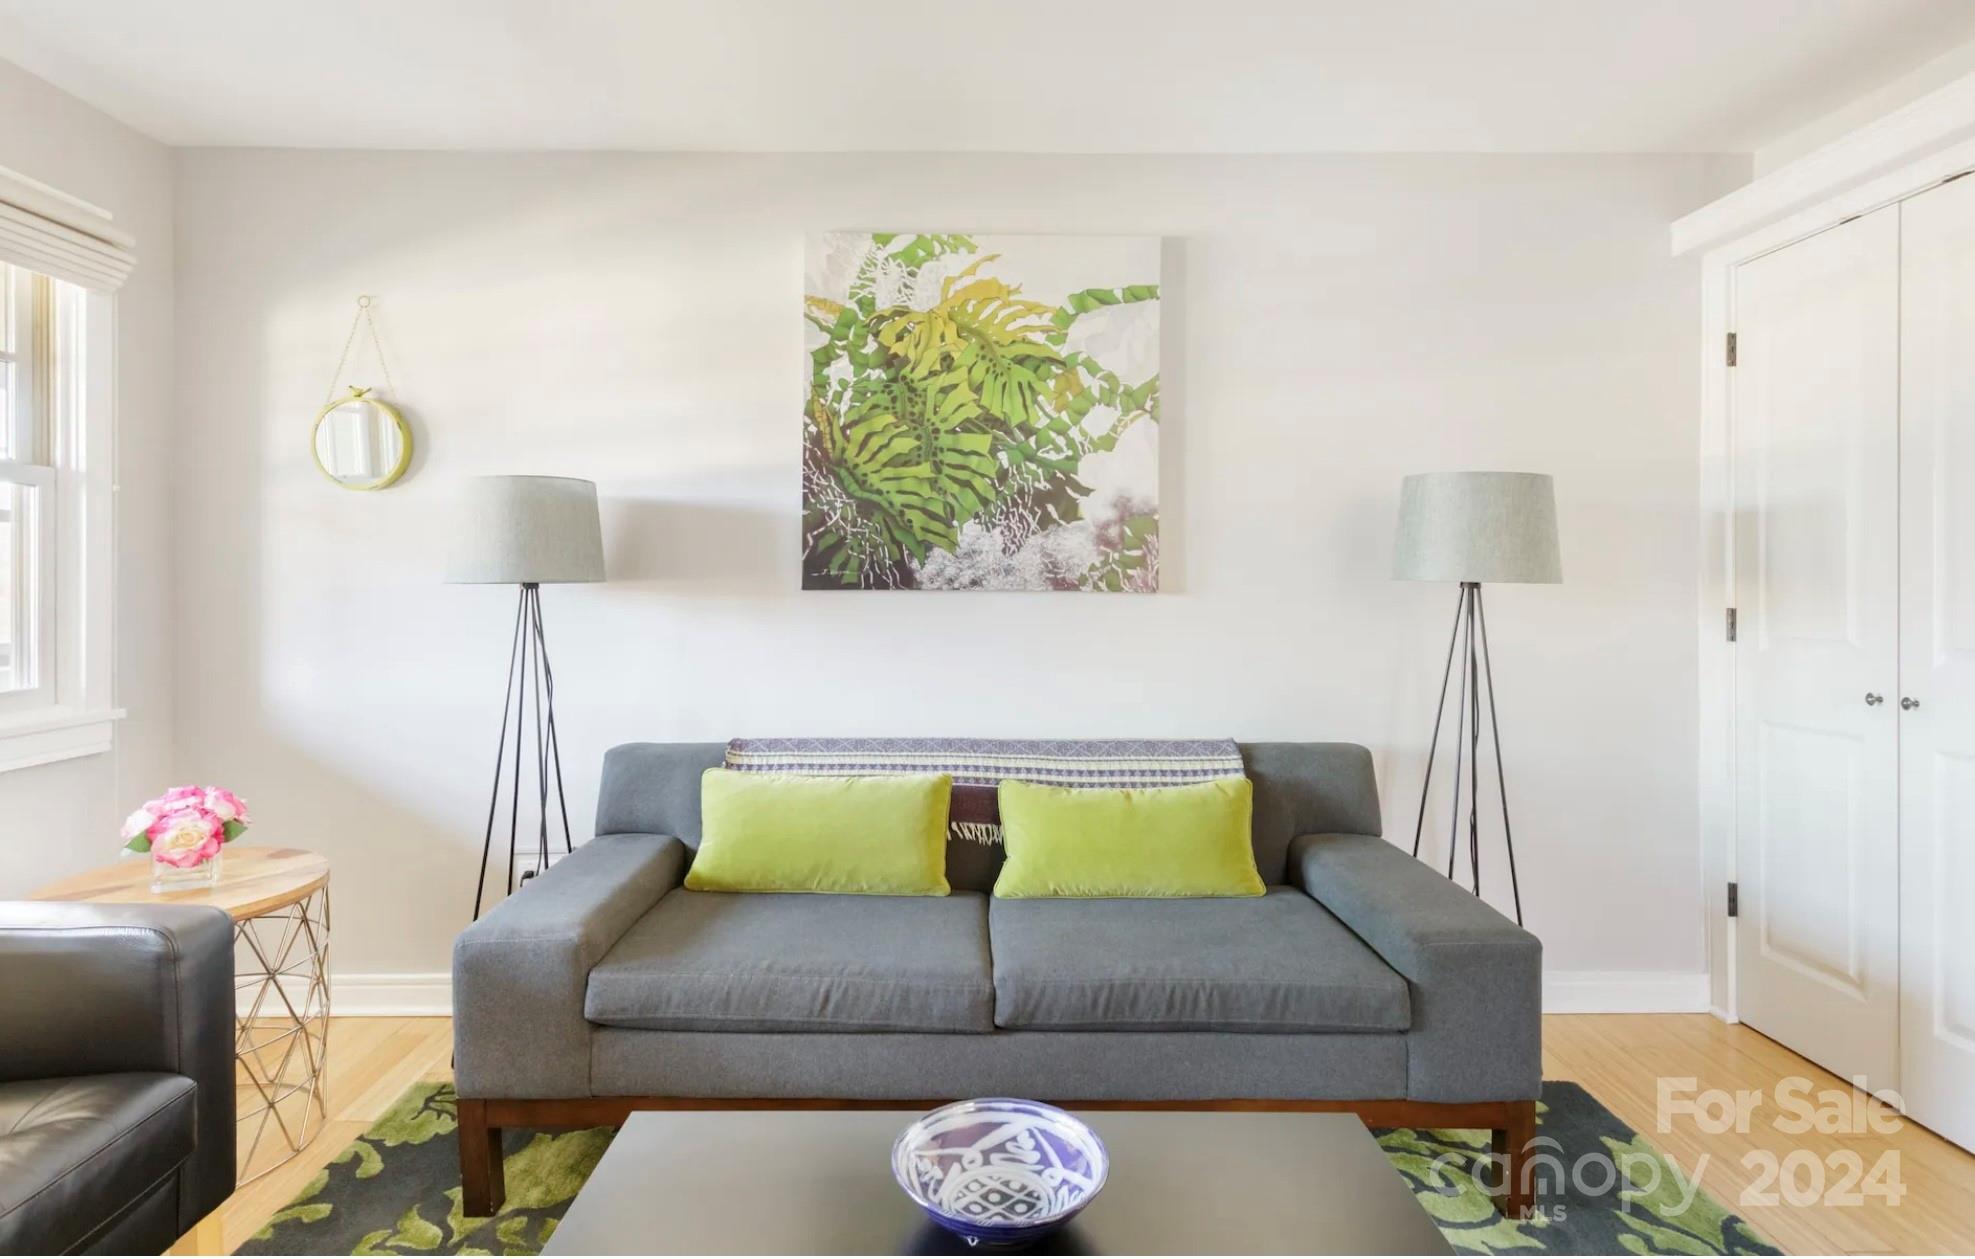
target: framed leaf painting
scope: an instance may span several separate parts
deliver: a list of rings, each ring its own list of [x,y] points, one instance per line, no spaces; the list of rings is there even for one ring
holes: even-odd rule
[[[803,588],[872,589],[1156,591],[1159,579],[1159,240],[1154,237],[994,236],[894,233],[829,233],[808,239],[804,302],[808,379],[803,424]]]

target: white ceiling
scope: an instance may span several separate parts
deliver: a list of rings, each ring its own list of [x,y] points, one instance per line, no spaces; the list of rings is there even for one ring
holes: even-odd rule
[[[1519,151],[1750,151],[1975,36],[1975,2],[1960,0],[844,0],[0,0],[0,55],[170,144],[446,149],[939,150],[1082,152]]]

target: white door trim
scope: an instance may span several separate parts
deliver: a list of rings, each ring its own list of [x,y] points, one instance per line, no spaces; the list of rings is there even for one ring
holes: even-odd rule
[[[1674,257],[1736,241],[1765,224],[1804,210],[1813,211],[1842,188],[1906,170],[1910,165],[1975,137],[1975,74],[1966,75],[1823,146],[1676,220],[1670,228],[1670,247]]]
[[[1733,605],[1735,522],[1733,435],[1725,339],[1734,326],[1731,274],[1734,267],[1871,210],[1903,200],[1975,169],[1975,140],[1960,139],[1894,170],[1833,194],[1814,205],[1778,217],[1708,251],[1701,258],[1701,386],[1699,428],[1700,577],[1697,616],[1698,670],[1698,805],[1710,1006],[1730,1022],[1739,1018],[1734,967],[1736,922],[1726,915],[1726,886],[1736,878],[1735,656],[1725,632],[1726,610]],[[1958,100],[1975,128],[1975,89]]]

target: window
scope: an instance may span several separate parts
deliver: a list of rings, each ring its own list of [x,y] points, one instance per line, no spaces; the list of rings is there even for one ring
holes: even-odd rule
[[[0,713],[44,705],[52,700],[53,594],[50,578],[53,558],[47,508],[54,489],[55,396],[62,348],[57,342],[56,281],[13,266],[0,266],[0,397],[0,533]]]
[[[112,712],[109,708],[109,376],[113,298],[18,266],[0,262],[0,770],[107,750]]]

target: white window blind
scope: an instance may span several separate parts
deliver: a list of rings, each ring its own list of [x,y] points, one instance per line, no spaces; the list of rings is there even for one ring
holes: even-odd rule
[[[108,213],[15,172],[0,167],[0,261],[97,291],[111,294],[125,281],[135,264],[134,239],[112,227]]]

